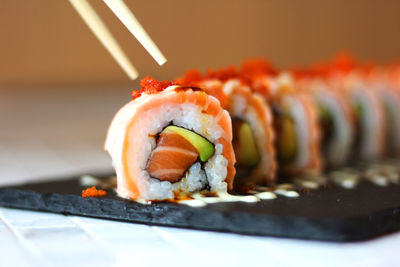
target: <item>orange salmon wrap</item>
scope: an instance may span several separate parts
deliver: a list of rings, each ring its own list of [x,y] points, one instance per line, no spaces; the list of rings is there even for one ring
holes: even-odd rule
[[[252,188],[255,184],[262,185],[272,185],[275,183],[276,169],[272,115],[268,106],[261,95],[257,93],[253,93],[244,80],[239,77],[239,73],[232,67],[226,69],[217,71],[210,71],[204,76],[196,70],[188,71],[185,77],[179,81],[188,84],[193,84],[200,87],[209,94],[219,99],[221,104],[229,113],[232,119],[233,125],[233,145],[237,161],[236,168],[238,174],[235,179],[235,189],[239,191],[245,191]],[[248,147],[255,147],[247,152],[243,146]],[[249,134],[243,133],[247,129]]]
[[[186,195],[206,189],[213,192],[225,192],[233,187],[235,157],[232,145],[232,135],[231,120],[227,111],[222,108],[218,100],[198,88],[180,86],[173,82],[159,82],[146,77],[142,82],[142,90],[132,92],[134,99],[119,110],[112,121],[105,144],[105,148],[111,156],[117,176],[117,192],[122,197],[132,199],[157,200],[171,199],[178,196]],[[184,135],[179,134],[180,130],[187,132],[206,143],[210,142],[215,149],[206,162],[200,162],[195,143],[190,143]],[[191,159],[195,161],[189,166],[184,167],[180,166],[188,163]],[[181,129],[177,132],[170,130],[172,125],[174,130]],[[152,174],[160,176],[155,178]]]

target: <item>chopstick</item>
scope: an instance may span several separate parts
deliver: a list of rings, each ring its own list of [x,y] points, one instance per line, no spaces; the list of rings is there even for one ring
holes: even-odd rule
[[[121,0],[103,0],[108,6],[134,36],[143,46],[146,49],[159,65],[163,65],[167,60],[143,28],[132,12],[129,9],[125,3]]]
[[[130,62],[128,58],[119,45],[106,26],[102,21],[95,11],[88,2],[87,0],[69,0],[72,5],[76,10],[95,35],[105,47],[116,61],[129,77],[132,81],[138,77],[138,73],[134,66]]]

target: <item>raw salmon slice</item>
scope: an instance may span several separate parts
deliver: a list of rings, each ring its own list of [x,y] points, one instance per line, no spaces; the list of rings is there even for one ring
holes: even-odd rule
[[[153,177],[163,181],[176,182],[181,179],[184,174],[191,165],[196,162],[199,154],[194,146],[182,136],[166,128],[160,135],[155,149],[152,152],[147,165],[147,172]]]

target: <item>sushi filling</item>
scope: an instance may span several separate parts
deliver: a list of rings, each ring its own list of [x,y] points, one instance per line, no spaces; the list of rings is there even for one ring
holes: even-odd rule
[[[323,147],[327,147],[327,144],[329,144],[334,136],[334,131],[335,127],[332,115],[330,111],[329,111],[327,107],[320,105],[319,108],[319,119],[321,127],[322,133],[322,141]]]
[[[321,128],[322,139],[321,140],[322,149],[326,165],[329,168],[334,168],[345,164],[348,160],[351,153],[354,131],[349,120],[349,117],[346,115],[345,110],[338,100],[328,94],[320,94],[317,99],[318,103],[318,112],[319,124]]]
[[[259,163],[261,159],[256,143],[254,134],[250,125],[250,124],[241,119],[236,118],[232,120],[233,132],[233,145],[238,166],[242,168],[252,168],[256,167]]]
[[[233,137],[232,144],[235,152],[236,160],[236,176],[234,182],[234,186],[237,190],[239,184],[247,183],[251,184],[256,183],[265,183],[265,174],[270,175],[271,173],[271,169],[274,168],[274,159],[269,150],[264,148],[271,146],[272,149],[271,139],[265,137],[270,136],[265,126],[265,122],[257,109],[257,102],[249,102],[250,100],[246,96],[239,93],[235,93],[230,96],[229,112],[232,118]],[[260,102],[262,103],[262,98],[260,98]]]
[[[379,135],[382,130],[378,128],[379,124],[379,115],[378,110],[371,108],[373,104],[374,99],[370,98],[362,93],[363,92],[358,92],[355,96],[353,107],[355,111],[356,123],[356,133],[354,145],[355,145],[356,156],[362,160],[371,160],[375,159],[380,156],[380,142]]]
[[[214,153],[214,148],[213,144],[203,137],[194,132],[181,127],[172,126],[168,126],[158,135],[156,147],[151,154],[147,164],[147,170],[151,177],[155,178],[161,181],[167,181],[174,183],[182,179],[184,175],[194,163],[199,161],[206,162]]]
[[[340,144],[336,144],[334,139],[335,133],[335,126],[333,115],[329,109],[325,106],[319,105],[318,109],[319,113],[319,123],[321,127],[322,141],[322,148],[324,156],[327,161],[327,165],[331,165],[335,166],[336,162],[340,162],[342,159],[335,159],[335,157],[332,157],[332,152],[336,149],[338,150],[338,155],[340,155]],[[338,146],[336,148],[332,146],[333,144]]]
[[[363,107],[361,103],[360,102],[356,102],[354,105],[354,111],[356,120],[355,127],[356,131],[355,138],[354,146],[356,151],[359,151],[361,146],[363,137],[362,134],[363,124],[362,126],[363,111]],[[359,155],[354,155],[357,156]]]
[[[227,188],[227,184],[225,181],[228,171],[228,162],[223,153],[224,147],[220,140],[225,139],[224,132],[222,128],[218,125],[218,121],[212,116],[203,112],[198,106],[191,104],[176,105],[167,103],[142,114],[139,119],[129,130],[126,134],[129,135],[127,147],[135,146],[135,149],[127,149],[126,158],[134,162],[129,170],[131,177],[138,176],[134,170],[135,166],[141,170],[138,178],[138,186],[143,199],[161,200],[174,198],[177,193],[182,196],[205,189],[208,185],[211,192],[226,192]],[[205,138],[214,145],[215,152],[205,163],[196,162],[190,166],[177,182],[162,181],[151,176],[148,171],[149,160],[153,151],[156,149],[158,140],[160,133],[170,125],[172,125],[189,130]],[[125,197],[129,194],[119,188],[118,194]],[[143,141],[134,143],[129,142],[134,139]],[[140,155],[135,151],[141,151]],[[166,164],[162,166],[168,166],[168,160]]]
[[[276,133],[277,131],[276,139],[277,157],[279,162],[284,163],[289,163],[293,162],[296,158],[298,149],[297,144],[296,129],[294,120],[292,116],[287,112],[278,111],[274,121],[275,125]]]
[[[400,143],[398,136],[400,136],[400,126],[398,122],[400,121],[398,112],[397,111],[398,107],[396,99],[396,96],[390,95],[388,94],[383,96],[383,106],[384,108],[387,128],[386,133],[386,148],[390,156],[394,156],[399,153]]]

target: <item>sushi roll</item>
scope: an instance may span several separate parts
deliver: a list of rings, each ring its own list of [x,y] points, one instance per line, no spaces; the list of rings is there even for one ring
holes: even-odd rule
[[[385,148],[385,156],[389,156],[392,157],[400,155],[400,88],[395,76],[396,69],[392,68],[374,65],[368,72],[368,82],[371,88],[377,91],[382,104],[386,123]]]
[[[321,146],[324,162],[326,168],[336,168],[346,165],[350,161],[352,153],[355,129],[354,128],[354,115],[350,103],[342,91],[327,83],[324,74],[312,69],[302,69],[293,71],[301,90],[310,91],[318,110],[318,117],[321,133]]]
[[[355,116],[355,131],[354,153],[353,158],[357,160],[366,161],[372,161],[381,159],[384,155],[385,151],[386,125],[385,110],[379,90],[376,90],[368,80],[365,70],[361,66],[357,66],[354,60],[350,55],[342,53],[336,56],[333,61],[329,73],[329,78],[333,86],[338,86],[343,90],[350,102]]]
[[[232,135],[231,120],[227,111],[223,109],[217,99],[207,94],[199,88],[179,86],[176,82],[161,82],[148,77],[141,81],[141,90],[132,92],[133,100],[120,109],[113,119],[108,131],[105,147],[112,159],[117,176],[117,191],[119,196],[130,199],[153,200],[161,200],[181,198],[202,190],[208,190],[212,192],[225,192],[232,188],[235,171],[235,157],[232,145]]]
[[[252,84],[251,88],[255,92],[261,93],[266,101],[272,108],[275,134],[276,140],[275,145],[277,157],[279,174],[283,177],[288,178],[294,176],[319,173],[322,167],[322,157],[320,153],[320,130],[318,122],[318,111],[309,92],[299,90],[295,81],[290,73],[284,72],[277,75],[266,61],[260,60],[251,60],[243,63],[242,68],[242,75],[251,80]]]
[[[382,95],[384,103],[387,124],[388,128],[387,141],[386,145],[389,156],[400,156],[400,66],[395,65],[393,66],[388,66],[384,72],[381,77],[381,81],[380,85],[382,89]]]
[[[253,93],[245,80],[241,78],[239,73],[233,66],[228,68],[216,71],[210,71],[204,76],[197,70],[188,71],[181,82],[188,84],[194,84],[220,100],[221,104],[229,113],[232,119],[233,135],[233,145],[236,157],[236,167],[238,175],[235,179],[235,189],[238,191],[244,191],[249,190],[256,185],[271,185],[275,183],[276,164],[275,159],[273,127],[271,111],[261,95],[257,93]]]

